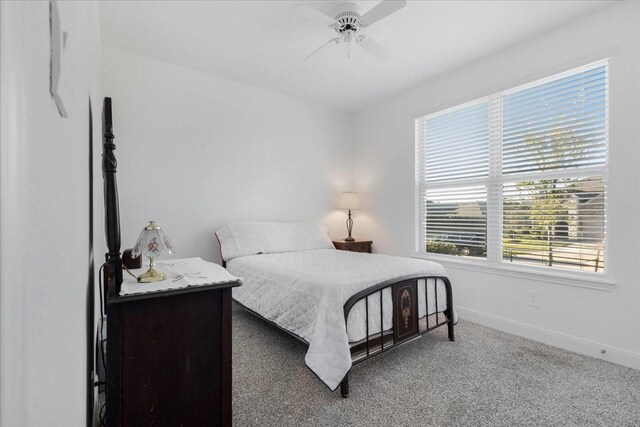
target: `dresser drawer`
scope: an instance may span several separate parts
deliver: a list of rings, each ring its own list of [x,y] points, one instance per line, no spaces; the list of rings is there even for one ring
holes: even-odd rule
[[[371,241],[356,241],[352,242],[340,241],[333,241],[334,245],[336,249],[355,252],[371,253],[371,249],[372,243]]]
[[[358,252],[371,252],[371,244],[369,243],[355,243],[351,245],[349,245],[349,251]]]

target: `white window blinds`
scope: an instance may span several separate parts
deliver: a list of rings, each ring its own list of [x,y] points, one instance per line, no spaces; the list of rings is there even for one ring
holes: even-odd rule
[[[596,68],[503,96],[502,166],[504,174],[513,174],[537,171],[544,171],[591,166],[603,166],[606,161],[606,101],[607,95],[606,66],[601,66]]]
[[[608,140],[608,65],[603,62],[551,78],[425,117],[416,120],[416,153],[417,251],[488,259],[492,262],[587,271],[601,273],[605,267],[607,150]]]
[[[426,159],[426,181],[431,182],[466,179],[470,178],[488,176],[489,166],[489,146],[488,103],[484,102],[427,119],[424,128],[427,155]]]

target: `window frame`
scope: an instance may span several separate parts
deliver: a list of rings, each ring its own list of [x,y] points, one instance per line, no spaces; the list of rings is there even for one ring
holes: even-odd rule
[[[615,284],[610,280],[608,219],[609,201],[608,183],[609,179],[610,121],[609,111],[610,103],[610,60],[603,59],[502,91],[416,118],[414,122],[415,128],[415,257],[428,259],[459,268],[542,281],[603,290],[611,290]],[[502,111],[503,97],[603,66],[606,74],[605,127],[606,148],[604,165],[583,167],[578,169],[541,171],[542,172],[503,175],[502,170]],[[504,185],[524,176],[528,179],[565,177],[580,178],[591,176],[602,176],[604,189],[604,229],[603,256],[605,268],[602,273],[549,267],[545,266],[506,263],[503,258],[503,201]],[[426,141],[422,134],[424,121],[479,104],[488,102],[489,114],[488,122],[489,130],[489,171],[488,176],[459,181],[449,180],[427,183],[425,172],[426,167],[425,152]],[[464,187],[474,185],[485,185],[487,197],[487,258],[465,257],[426,252],[426,215],[424,199],[427,189]]]

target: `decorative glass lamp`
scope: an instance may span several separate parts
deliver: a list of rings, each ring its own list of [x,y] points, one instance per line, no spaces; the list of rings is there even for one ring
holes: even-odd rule
[[[149,258],[150,264],[149,270],[137,277],[138,282],[146,283],[150,282],[159,281],[166,279],[166,274],[160,272],[155,269],[155,258],[159,257],[165,251],[170,254],[174,254],[174,247],[164,232],[154,221],[150,221],[148,225],[143,229],[132,251],[132,257],[136,258],[142,254]]]
[[[351,217],[351,210],[356,210],[360,209],[360,195],[356,192],[342,192],[339,196],[337,202],[337,207],[340,209],[344,209],[348,210],[348,217],[346,223],[348,233],[348,237],[343,240],[347,241],[353,241],[355,240],[352,236],[353,221]]]

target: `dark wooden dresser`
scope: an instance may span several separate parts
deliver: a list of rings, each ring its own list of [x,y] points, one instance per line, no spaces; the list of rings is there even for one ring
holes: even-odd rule
[[[124,296],[107,296],[107,377],[106,400],[107,422],[108,427],[125,426],[230,426],[232,422],[231,392],[232,388],[231,361],[231,288],[240,285],[239,281],[218,285],[207,285],[174,290]]]
[[[357,240],[353,241],[348,241],[341,240],[337,241],[332,241],[336,249],[341,250],[356,252],[360,252],[371,253],[372,251],[372,241]]]

